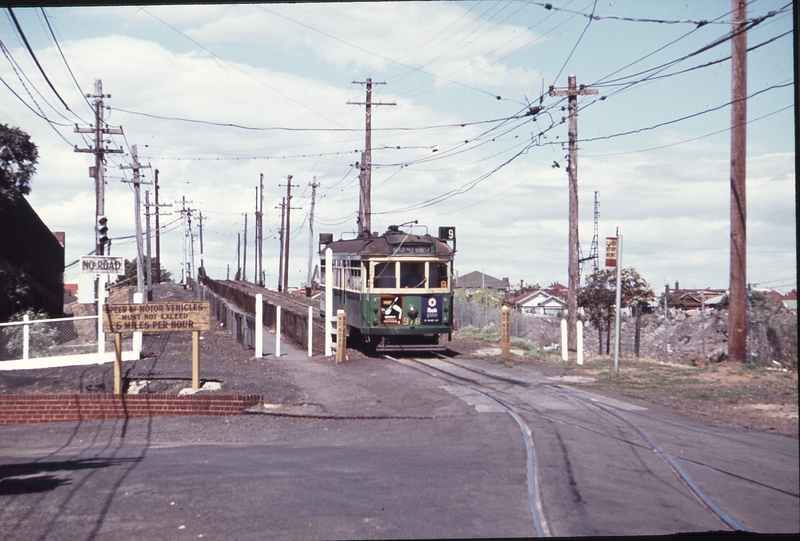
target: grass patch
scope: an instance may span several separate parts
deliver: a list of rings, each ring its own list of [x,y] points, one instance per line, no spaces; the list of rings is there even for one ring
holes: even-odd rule
[[[458,333],[462,338],[477,340],[490,343],[496,343],[500,341],[501,333],[498,329],[489,327],[480,329],[473,327],[467,327],[459,329]]]

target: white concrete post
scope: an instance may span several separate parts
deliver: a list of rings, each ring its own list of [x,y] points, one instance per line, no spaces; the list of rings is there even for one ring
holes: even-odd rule
[[[561,323],[561,351],[562,361],[568,361],[568,354],[567,331],[567,320],[562,318]]]
[[[141,331],[133,332],[133,351],[137,359],[141,357],[143,334]],[[134,304],[142,304],[144,296],[142,292],[137,292],[133,294]]]
[[[332,327],[333,313],[332,298],[333,294],[332,289],[333,278],[332,271],[332,250],[326,247],[325,254],[325,270],[326,274],[325,281],[325,316],[324,320],[325,342],[325,356],[332,356]]]
[[[275,339],[276,343],[275,350],[275,356],[280,358],[281,352],[281,307],[277,305],[276,310],[276,322]]]
[[[620,326],[621,300],[622,280],[621,276],[622,266],[622,248],[623,240],[622,235],[617,234],[618,240],[616,264],[616,297],[615,302],[616,306],[615,323],[615,330],[614,367],[615,374],[618,373],[619,367],[620,341]]]
[[[255,350],[255,357],[259,358],[263,356],[263,295],[259,293],[255,295]]]
[[[312,348],[313,338],[313,307],[309,305],[308,310],[308,350],[307,352],[309,357],[313,356]]]
[[[105,295],[105,283],[107,275],[102,274],[97,276],[97,292],[98,336],[98,364],[102,364],[104,362],[105,350],[105,334],[103,330],[104,307]]]
[[[23,353],[22,360],[29,360],[30,336],[30,326],[28,323],[30,319],[28,315],[24,313],[23,318],[23,322],[26,322],[23,326]]]
[[[583,324],[581,320],[578,320],[576,324],[577,338],[577,365],[584,365],[584,357],[583,334]]]

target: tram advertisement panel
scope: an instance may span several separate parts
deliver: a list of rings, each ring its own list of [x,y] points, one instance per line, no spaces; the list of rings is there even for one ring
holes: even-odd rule
[[[439,296],[433,296],[426,299],[422,298],[422,324],[440,324],[442,317],[442,298]]]
[[[403,309],[403,298],[398,296],[391,295],[389,296],[380,296],[380,325],[402,325]]]

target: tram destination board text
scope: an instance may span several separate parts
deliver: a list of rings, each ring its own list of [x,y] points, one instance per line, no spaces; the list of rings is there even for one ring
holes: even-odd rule
[[[204,331],[210,330],[210,302],[152,302],[139,304],[104,304],[104,314],[103,327],[105,333],[150,332],[171,332]]]

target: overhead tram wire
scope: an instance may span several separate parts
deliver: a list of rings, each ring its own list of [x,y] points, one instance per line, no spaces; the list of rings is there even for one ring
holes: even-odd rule
[[[666,74],[650,76],[645,80],[650,81],[658,80],[684,74],[693,71],[713,66],[731,60],[731,55],[725,57],[678,71]],[[789,30],[754,46],[748,48],[746,52],[751,52],[787,36],[793,35],[793,31]],[[626,82],[622,79],[614,80],[604,83],[596,83],[589,86],[600,88],[622,86],[629,86],[630,82]]]
[[[589,20],[578,38],[576,42],[558,73],[555,77],[552,84],[555,85],[561,75],[566,67],[575,51],[582,40],[591,23],[593,19],[590,16]],[[597,6],[597,0],[594,0],[592,11],[593,16]]]
[[[543,7],[548,10],[561,11],[587,17],[593,20],[615,20],[631,22],[653,23],[664,24],[692,24],[701,27],[710,24],[731,25],[733,21],[729,20],[720,21],[715,20],[677,19],[678,20],[643,18],[636,18],[611,15],[588,15],[584,13],[557,7],[549,3],[532,2],[532,4]],[[786,6],[780,9],[785,10]]]
[[[353,48],[368,54],[403,66],[430,76],[436,76],[427,72],[394,60],[390,58],[375,52],[353,44],[301,22],[260,5],[256,7],[290,21]],[[445,79],[446,81],[490,96],[496,99],[500,98],[496,94],[473,86],[458,82]]]
[[[635,150],[622,152],[608,153],[592,154],[584,153],[583,156],[590,157],[599,157],[625,155],[663,149],[699,140],[716,135],[731,131],[731,125],[726,128],[699,136],[673,143]],[[793,108],[795,104],[791,104],[770,113],[748,120],[746,124],[752,123]]]
[[[495,6],[502,5],[502,9],[488,19],[484,20],[479,18],[475,21],[482,21],[480,25],[464,36],[459,36],[455,43],[448,48],[440,52],[435,56],[412,70],[409,70],[406,75],[399,77],[391,82],[393,84],[409,76],[416,71],[426,67],[447,55],[456,48],[463,47],[463,43],[475,40],[479,38],[498,25],[511,17],[525,7],[524,5],[498,23],[496,23],[489,29],[474,38],[472,36],[481,28],[492,20],[496,16],[507,8],[511,4],[505,3],[500,4],[495,4]],[[492,8],[489,8],[484,14],[488,13]]]
[[[751,29],[765,20],[778,14],[778,12],[770,12],[769,14],[755,18],[748,26],[743,29],[729,32],[708,44],[692,52],[671,61],[628,76],[629,77],[640,77],[640,79],[629,82],[613,93],[604,95],[604,97],[598,99],[606,99],[610,96],[620,93],[637,84],[654,80],[657,74],[662,72],[670,67],[721,45],[732,39],[741,32],[745,32]],[[592,102],[582,107],[582,109],[593,105],[597,100],[593,100]],[[651,74],[644,77],[641,76],[647,73]],[[621,78],[614,81],[622,81]],[[594,83],[588,86],[596,86]]]
[[[664,126],[673,124],[704,115],[713,112],[718,111],[733,104],[733,102],[728,102],[724,104],[675,119],[653,125],[624,132],[603,136],[581,139],[577,142],[588,142],[600,140],[605,140],[639,133],[659,128]],[[794,85],[794,80],[790,79],[780,83],[760,90],[748,95],[746,99],[750,99],[756,96],[772,90],[789,87]]]
[[[68,111],[72,112],[70,108],[63,99],[55,88],[39,62],[22,29],[13,11],[12,7],[8,7],[7,9],[16,27],[17,31],[22,39],[28,51],[45,80],[61,102]]]
[[[179,117],[171,117],[136,111],[127,110],[109,105],[109,110],[130,114],[143,116],[160,120],[185,122],[203,124],[214,126],[256,131],[277,131],[300,132],[340,132],[363,133],[363,128],[320,128],[276,126],[249,126],[233,123],[226,123]],[[414,127],[373,127],[371,131],[419,131],[461,127],[502,122],[517,118],[522,118],[527,115],[520,115],[516,116],[505,117],[476,121]]]
[[[41,12],[48,29],[52,38],[53,42],[58,50],[61,57],[72,79],[82,98],[91,112],[93,112],[93,108],[87,97],[85,92],[83,91],[74,74],[64,54],[60,44],[51,25],[48,17],[43,7],[40,7]],[[92,124],[86,121],[73,111],[73,112],[83,124]]]
[[[284,93],[227,60],[205,47],[165,21],[153,14],[144,7],[138,8],[168,27],[208,53],[214,58],[218,59],[232,67],[286,99],[315,114],[325,120],[334,124],[336,123],[324,115],[299,101]]]

